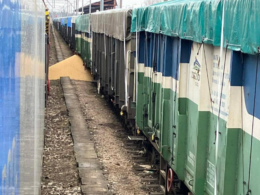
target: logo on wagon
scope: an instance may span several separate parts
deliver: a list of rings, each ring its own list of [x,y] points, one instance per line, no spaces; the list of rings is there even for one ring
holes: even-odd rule
[[[193,64],[193,68],[191,74],[192,72],[192,76],[191,77],[195,80],[199,81],[200,79],[200,72],[201,66],[199,62],[195,56],[195,60]]]

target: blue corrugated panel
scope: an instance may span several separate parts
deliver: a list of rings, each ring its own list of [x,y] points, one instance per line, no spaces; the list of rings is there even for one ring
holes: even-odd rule
[[[0,73],[0,195],[7,194],[19,194],[19,138],[20,106],[20,94],[19,85],[20,61],[18,55],[20,53],[21,45],[21,19],[20,6],[17,1],[5,0],[0,2]]]
[[[68,27],[72,27],[72,24],[71,19],[73,18],[69,17],[67,19],[67,25]]]

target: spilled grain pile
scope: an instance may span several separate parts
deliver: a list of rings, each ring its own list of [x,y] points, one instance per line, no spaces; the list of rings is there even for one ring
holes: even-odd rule
[[[73,56],[66,59],[56,64],[55,64],[49,68],[49,79],[52,80],[56,80],[60,78],[60,77],[69,76],[71,79],[85,81],[92,81],[92,77],[89,71],[90,70],[85,70],[82,60],[79,56],[75,55],[73,55]]]

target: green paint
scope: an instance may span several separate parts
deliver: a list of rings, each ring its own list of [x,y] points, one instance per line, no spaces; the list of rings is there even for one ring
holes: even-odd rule
[[[176,94],[170,89],[164,89],[159,83],[152,83],[150,78],[144,77],[144,73],[138,73],[138,95],[136,105],[136,124],[150,140],[153,133],[160,139],[157,143],[162,156],[170,165],[179,177],[195,195],[214,195],[215,166],[216,136],[217,116],[208,111],[198,111],[198,105],[187,98],[176,98],[176,104],[178,109],[175,109],[174,98]],[[249,170],[251,136],[241,129],[233,128],[226,128],[226,121],[220,118],[219,125],[219,132],[217,172],[217,190],[219,195],[245,195],[247,191],[247,186]],[[260,162],[260,154],[258,150],[260,147],[260,141],[253,137],[253,146],[251,170],[251,182],[249,188],[252,192],[251,195],[258,195],[260,191],[260,185],[258,184],[260,172],[259,166]],[[154,102],[152,96],[156,92],[156,97]],[[174,128],[174,115],[177,122]]]
[[[236,175],[238,164],[239,142],[240,135],[242,134],[242,129],[227,129],[227,139],[226,144],[227,142],[226,153],[227,159],[225,164],[225,168],[224,185],[224,193],[222,194],[234,194],[234,193],[236,190],[236,185],[237,173]],[[240,193],[243,194],[245,193]]]
[[[84,63],[86,63],[87,67],[91,68],[91,53],[90,46],[91,46],[90,42],[89,42],[86,40],[82,39],[81,42],[82,43],[81,46],[81,57]]]
[[[76,37],[76,52],[81,55],[81,57],[83,61],[83,63],[86,63],[87,65],[87,67],[91,68],[92,64],[91,63],[91,43],[86,40],[84,40],[83,36],[85,35],[83,34],[79,35],[82,37],[78,38],[80,37]]]
[[[76,52],[79,54],[81,54],[81,46],[82,38],[76,37],[75,36],[76,44]]]
[[[138,84],[137,89],[138,91],[137,96],[136,109],[136,123],[139,128],[143,130],[147,127],[144,115],[144,107],[145,103],[147,104],[147,102],[145,102],[144,96],[144,91],[143,87],[144,79],[144,73],[138,73]]]
[[[169,109],[171,105],[171,103],[169,99],[163,99],[162,102],[162,116],[161,125],[160,150],[162,154],[163,158],[169,162],[171,162],[173,158],[172,153],[173,155],[172,146],[173,142],[172,137],[173,132],[171,123],[172,125],[171,117],[172,119],[172,114],[170,113],[171,109]],[[166,96],[168,95],[167,92],[163,92],[163,94],[166,93],[165,95]]]
[[[184,180],[184,171],[186,155],[187,147],[187,116],[185,115],[179,115],[178,118],[178,125],[177,129],[178,131],[176,134],[176,147],[174,150],[176,154],[174,160],[174,161],[171,165],[176,172],[178,176],[181,180]]]
[[[238,151],[238,159],[237,157],[238,169],[237,166],[235,171],[236,175],[237,181],[236,189],[237,193],[234,194],[239,195],[243,195],[247,193],[248,185],[249,167],[250,153],[251,135],[240,129]],[[259,164],[260,166],[260,155],[259,151],[260,145],[260,141],[254,138],[253,139],[252,149],[253,147],[252,154],[251,175],[250,183],[249,188],[252,192],[251,191],[250,195],[258,195],[260,191],[259,179],[260,171]],[[255,128],[255,132],[256,130],[258,128]],[[245,181],[245,184],[242,183]],[[232,131],[235,129],[231,129]],[[243,143],[242,141],[243,138]]]
[[[195,159],[196,157],[195,163],[195,167],[194,174],[195,172],[194,179],[194,183],[193,190],[197,193],[203,193],[205,181],[205,177],[206,169],[205,171],[206,166],[206,162],[207,156],[206,157],[207,151],[207,147],[208,139],[207,139],[209,132],[208,126],[209,118],[210,115],[209,112],[199,112],[198,117],[198,123],[197,134],[196,139],[197,137],[197,143],[195,153]]]
[[[150,128],[148,126],[148,111],[150,91],[150,87],[151,81],[150,83],[150,78],[144,77],[143,80],[143,98],[144,102],[143,107],[143,116],[144,130],[146,134],[149,134],[150,130]]]

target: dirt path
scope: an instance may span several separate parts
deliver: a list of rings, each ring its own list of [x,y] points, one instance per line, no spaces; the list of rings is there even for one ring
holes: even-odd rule
[[[45,144],[43,158],[42,188],[42,195],[59,194],[67,194],[76,195],[81,194],[79,184],[79,179],[78,174],[77,167],[74,155],[73,146],[66,107],[63,97],[63,93],[60,84],[60,80],[56,81],[51,81],[51,95],[48,100],[45,118]]]
[[[60,45],[61,51],[63,55],[63,58],[66,59],[72,56],[73,54],[73,53],[70,49],[68,45],[61,36],[58,31],[54,28],[54,31],[56,35],[56,37]]]
[[[43,155],[42,182],[42,186],[41,195],[49,195],[53,194],[62,195],[81,195],[77,166],[74,154],[73,143],[71,136],[71,131],[70,131],[68,115],[64,99],[63,98],[63,92],[60,84],[60,80],[54,80],[56,81],[51,81],[50,94],[47,101],[47,105],[45,113],[45,143]],[[50,43],[51,41],[50,52],[50,67],[57,62],[57,54],[55,49],[54,38],[51,32]],[[61,41],[61,45],[63,45],[63,52],[67,54],[67,56],[72,54],[68,47],[65,46],[66,43]],[[59,34],[55,31],[57,37],[61,38]]]
[[[120,195],[140,195],[147,194],[143,188],[141,182],[141,176],[137,176],[133,171],[132,166],[133,164],[129,156],[129,155],[123,147],[124,143],[123,139],[119,138],[121,133],[119,133],[126,130],[122,126],[106,101],[101,97],[103,96],[98,95],[96,90],[92,83],[88,82],[74,80],[73,83],[80,101],[83,111],[85,115],[88,126],[94,135],[94,139],[95,145],[99,159],[103,166],[103,172],[107,178],[109,182],[109,187],[113,194]]]
[[[49,61],[49,65],[51,66],[57,63],[58,62],[57,58],[57,54],[55,48],[54,36],[53,35],[52,30],[51,30],[49,39],[50,45]]]

